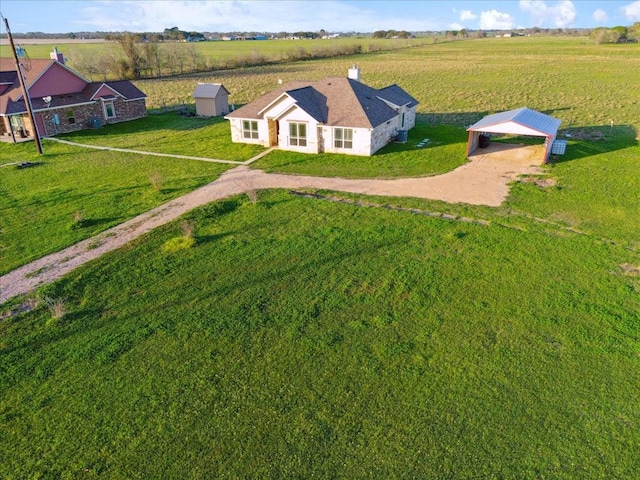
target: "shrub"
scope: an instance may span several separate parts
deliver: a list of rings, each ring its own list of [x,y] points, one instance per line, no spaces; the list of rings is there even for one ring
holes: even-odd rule
[[[67,312],[67,310],[64,298],[52,298],[44,295],[43,299],[51,316],[50,321],[55,321],[59,320],[63,318]],[[46,323],[49,324],[49,322]]]
[[[149,181],[152,187],[156,192],[160,192],[162,188],[163,179],[161,174],[156,172],[149,174]]]
[[[193,222],[187,220],[183,220],[180,225],[183,235],[179,237],[174,237],[163,244],[162,251],[167,253],[171,253],[186,249],[192,248],[195,244],[195,239],[193,235],[194,226]]]
[[[176,237],[164,243],[162,247],[162,251],[168,253],[173,253],[182,250],[192,248],[195,244],[195,239],[192,237],[186,237],[182,236],[180,237]]]
[[[84,214],[82,211],[78,210],[74,212],[72,222],[70,225],[70,229],[73,230],[80,229],[86,226],[86,219],[84,218]]]

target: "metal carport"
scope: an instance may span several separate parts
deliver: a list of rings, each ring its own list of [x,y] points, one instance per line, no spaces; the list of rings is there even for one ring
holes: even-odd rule
[[[517,109],[503,112],[487,116],[474,124],[467,128],[468,134],[468,139],[467,158],[478,148],[480,135],[483,134],[502,134],[528,136],[545,137],[543,164],[546,163],[551,152],[551,148],[556,136],[561,120],[555,118],[528,108],[525,107]]]

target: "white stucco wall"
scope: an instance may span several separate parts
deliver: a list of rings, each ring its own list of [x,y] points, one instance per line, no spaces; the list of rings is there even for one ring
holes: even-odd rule
[[[352,155],[369,156],[371,143],[370,144],[372,130],[368,129],[353,129],[353,146],[351,149],[339,148],[335,148],[334,139],[334,131],[336,127],[322,126],[319,129],[323,138],[323,149],[319,150],[329,153],[336,153]]]
[[[229,119],[232,141],[238,143],[257,144],[268,147],[269,142],[268,119],[277,119],[279,123],[278,138],[278,149],[293,151],[304,153],[318,153],[323,152],[367,156],[371,155],[389,143],[397,134],[398,130],[408,130],[414,127],[416,117],[415,108],[410,109],[402,108],[398,116],[381,125],[374,129],[353,128],[353,149],[334,148],[334,127],[319,125],[315,119],[299,108],[289,99],[285,98],[271,106],[266,114],[267,119],[247,119],[251,121],[257,121],[259,139],[243,138],[243,119],[233,118]],[[303,147],[289,144],[289,122],[305,123],[307,127],[307,145]],[[404,127],[402,127],[402,112],[406,113]]]
[[[268,125],[266,120],[229,118],[232,142],[236,143],[257,144],[267,147],[269,146],[269,140]],[[243,137],[243,120],[253,121],[257,121],[258,125],[258,139],[248,138]]]
[[[315,119],[299,108],[293,108],[285,113],[282,117],[279,118],[278,146],[280,149],[305,153],[319,153],[318,123]],[[307,146],[302,146],[290,145],[289,139],[290,123],[305,123],[307,127]]]

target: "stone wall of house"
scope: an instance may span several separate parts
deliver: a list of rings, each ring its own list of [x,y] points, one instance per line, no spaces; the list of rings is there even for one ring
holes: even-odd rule
[[[52,109],[42,112],[35,112],[36,117],[42,118],[45,131],[40,132],[41,136],[50,136],[82,130],[94,127],[93,119],[98,118],[101,125],[131,120],[147,116],[146,103],[144,99],[128,101],[117,99],[114,103],[116,117],[107,122],[105,118],[102,103],[99,101],[88,104]],[[21,115],[26,136],[32,137],[34,131],[33,126],[28,114]],[[0,135],[10,135],[10,117],[4,117],[0,123]],[[69,112],[73,112],[73,124],[70,120]],[[53,121],[57,114],[58,122]],[[15,132],[15,136],[19,137],[19,132]]]
[[[387,145],[396,134],[399,129],[399,120],[397,117],[377,127],[372,131],[371,138],[371,155],[381,148]]]
[[[100,116],[104,124],[105,123],[116,123],[135,119],[143,117],[147,115],[146,104],[145,99],[126,101],[119,98],[114,101],[115,114],[117,115],[112,119],[105,120],[104,115],[101,110]],[[103,107],[98,103],[100,110]]]
[[[61,108],[49,111],[44,114],[44,121],[46,132],[41,132],[42,134],[50,136],[62,133],[67,133],[86,129],[91,127],[91,119],[97,117],[102,120],[102,113],[101,106],[95,103],[77,106]],[[68,113],[72,111],[74,114],[74,123],[70,123]],[[54,120],[55,114],[58,114],[59,123],[55,125]]]

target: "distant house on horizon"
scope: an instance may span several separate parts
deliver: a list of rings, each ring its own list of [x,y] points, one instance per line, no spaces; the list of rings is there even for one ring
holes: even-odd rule
[[[225,116],[230,121],[232,142],[256,144],[304,153],[340,153],[353,155],[370,156],[396,138],[400,134],[414,127],[418,101],[396,84],[380,89],[372,88],[360,82],[360,70],[355,67],[349,70],[349,77],[330,77],[314,82],[294,81],[262,96]]]
[[[146,116],[146,95],[128,80],[97,82],[91,82],[67,66],[62,55],[55,49],[50,59],[31,59],[28,64],[30,69],[22,67],[35,118],[38,135],[42,137],[97,127],[101,125],[131,120]],[[28,114],[16,67],[12,59],[2,58],[0,62],[0,136],[15,142],[19,138],[34,137],[34,127]]]

